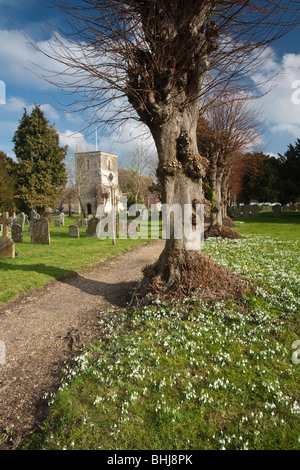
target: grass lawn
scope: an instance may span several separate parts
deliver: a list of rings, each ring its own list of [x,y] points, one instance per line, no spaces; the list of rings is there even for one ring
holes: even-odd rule
[[[300,308],[300,269],[299,260],[300,238],[300,213],[284,213],[282,219],[274,219],[267,212],[256,219],[244,219],[237,223],[238,229],[244,236],[242,240],[208,239],[203,250],[218,262],[247,277],[255,287],[255,293],[245,296],[238,302],[219,302],[212,305],[196,297],[186,298],[179,303],[165,305],[159,302],[129,314],[124,312],[118,317],[107,312],[99,324],[103,339],[96,344],[89,345],[64,371],[59,392],[54,396],[48,396],[49,418],[42,433],[35,435],[27,448],[34,449],[186,450],[199,449],[300,449],[299,419],[300,409],[298,352],[293,348],[295,340],[300,340],[299,318]]]
[[[68,227],[73,224],[75,220],[65,217],[65,226],[55,227],[53,222],[50,223],[50,227],[51,245],[31,244],[28,226],[25,226],[23,243],[19,244],[15,244],[16,255],[16,259],[0,259],[0,304],[8,302],[19,294],[25,293],[29,291],[33,288],[41,288],[49,281],[60,278],[73,272],[135,246],[146,242],[145,238],[141,240],[127,239],[118,240],[114,246],[111,239],[102,240],[85,237],[86,227],[79,227],[80,237],[79,239],[70,238]]]

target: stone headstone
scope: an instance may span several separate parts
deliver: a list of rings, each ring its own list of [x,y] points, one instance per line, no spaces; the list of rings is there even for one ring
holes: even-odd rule
[[[278,205],[274,205],[273,208],[273,216],[277,218],[281,217],[281,205],[277,204]]]
[[[82,221],[82,225],[83,227],[87,227],[88,225],[88,219],[87,218],[83,218]]]
[[[251,216],[254,217],[259,217],[259,205],[255,204],[253,205],[251,205]]]
[[[16,223],[20,225],[23,231],[24,229],[26,218],[25,214],[23,212],[16,215]]]
[[[15,245],[13,241],[9,238],[2,238],[4,237],[0,238],[0,258],[15,258]]]
[[[79,232],[79,227],[76,225],[70,225],[69,228],[69,236],[72,238],[78,238],[80,237]]]
[[[61,222],[59,220],[55,220],[54,222],[54,226],[56,227],[60,227],[61,226]]]
[[[96,217],[93,217],[88,220],[88,224],[86,234],[87,238],[97,238],[97,236],[96,232],[97,226],[100,221],[100,219]]]
[[[148,211],[145,207],[142,211],[142,219],[143,221],[147,221],[148,219]]]
[[[65,216],[63,212],[59,215],[59,221],[62,226],[64,226],[64,222]]]
[[[243,208],[243,218],[247,218],[250,217],[250,213],[251,207],[250,205],[244,205]]]
[[[235,218],[239,218],[241,215],[241,208],[239,207],[235,207],[233,211],[233,217]]]
[[[82,224],[82,220],[80,219],[79,219],[75,221],[74,224],[75,225],[79,227],[80,226],[81,228]]]
[[[37,243],[50,245],[50,237],[49,222],[47,218],[42,217],[39,219],[34,218],[32,221],[31,226],[31,243]]]
[[[40,217],[40,216],[35,210],[31,210],[30,213],[30,221],[34,219],[39,219]]]
[[[135,221],[128,221],[128,236],[136,236],[138,231],[138,223]]]
[[[9,238],[8,231],[8,225],[12,224],[13,218],[14,217],[9,217],[9,213],[5,212],[1,215],[0,220],[0,222],[3,227],[2,226],[3,233],[2,237],[0,239],[0,258],[15,258],[15,245],[13,241]]]
[[[30,212],[29,219],[29,227],[28,232],[31,232],[31,226],[33,225],[33,221],[41,218],[40,217],[40,216],[35,210],[31,210]]]
[[[13,223],[11,227],[11,234],[12,240],[16,243],[23,243],[23,231],[22,226],[16,223]]]

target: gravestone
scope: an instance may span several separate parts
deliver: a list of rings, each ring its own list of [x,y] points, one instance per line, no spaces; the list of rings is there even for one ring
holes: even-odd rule
[[[39,219],[34,218],[31,223],[31,243],[41,244],[45,244],[50,245],[50,237],[49,222],[47,218],[42,217]]]
[[[64,213],[61,213],[59,216],[59,221],[62,226],[64,226],[64,220],[65,216]]]
[[[79,227],[83,226],[82,225],[82,221],[83,220],[79,219],[75,221],[74,224],[75,225]]]
[[[60,227],[61,225],[61,224],[60,220],[55,220],[54,223],[55,228],[56,227]]]
[[[87,218],[83,218],[82,221],[82,225],[83,227],[87,227],[88,225],[88,219]]]
[[[138,231],[138,223],[135,221],[128,221],[127,229],[128,231],[128,236],[136,236]]]
[[[72,238],[78,238],[80,237],[79,232],[79,227],[76,225],[70,225],[69,228],[69,236]]]
[[[273,208],[273,216],[277,218],[281,217],[281,205],[277,204],[278,205],[274,205]]]
[[[251,213],[252,217],[259,217],[259,205],[255,204],[253,205],[251,205]]]
[[[29,220],[29,225],[28,232],[31,232],[31,226],[33,225],[33,221],[39,219],[40,219],[40,215],[34,210],[32,210],[30,211]]]
[[[141,213],[142,217],[142,221],[148,221],[148,211],[145,207],[143,210],[142,208],[142,215]]]
[[[21,226],[22,230],[24,230],[24,229],[26,218],[25,214],[22,212],[16,215],[16,220],[15,222]]]
[[[289,210],[291,211],[295,211],[296,210],[296,206],[292,204],[289,206]]]
[[[9,238],[8,231],[8,225],[12,223],[13,219],[13,217],[9,217],[9,213],[8,212],[4,212],[1,216],[0,218],[0,222],[3,227],[3,234],[1,238],[0,239],[0,258],[15,258],[15,245],[13,241]]]
[[[16,243],[23,243],[23,231],[22,226],[16,223],[13,223],[11,227],[11,234],[12,240]]]
[[[233,217],[235,218],[239,218],[241,215],[241,208],[239,207],[235,207],[233,211]]]
[[[31,210],[30,213],[30,221],[34,219],[40,219],[40,215],[34,210]]]
[[[88,224],[87,228],[86,233],[87,238],[97,238],[96,230],[99,222],[100,222],[100,219],[96,217],[93,217],[88,220]]]
[[[289,207],[285,205],[283,207],[282,205],[282,210],[287,211],[289,210]]]
[[[243,208],[243,218],[247,218],[250,217],[250,212],[251,206],[249,205],[244,205]]]

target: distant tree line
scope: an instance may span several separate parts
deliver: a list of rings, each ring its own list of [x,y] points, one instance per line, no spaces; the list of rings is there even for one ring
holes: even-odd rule
[[[248,153],[242,156],[236,163],[233,169],[231,184],[232,184],[232,197],[238,202],[250,203],[252,199],[261,202],[278,202],[284,205],[290,202],[294,203],[300,199],[300,141],[298,138],[294,145],[290,144],[284,155],[272,156],[261,153]]]

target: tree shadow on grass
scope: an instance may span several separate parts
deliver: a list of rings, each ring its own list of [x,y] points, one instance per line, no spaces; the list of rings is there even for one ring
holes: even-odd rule
[[[81,291],[90,295],[100,296],[113,305],[119,307],[124,308],[131,299],[132,292],[137,283],[135,282],[123,282],[111,283],[89,279],[71,270],[62,269],[58,267],[46,265],[41,263],[26,265],[19,265],[7,264],[0,261],[0,270],[11,271],[23,271],[30,277],[30,271],[49,276],[61,283],[66,284],[81,290]]]

